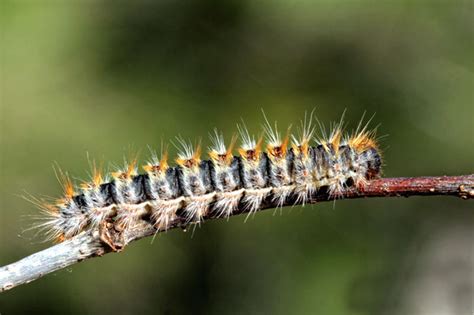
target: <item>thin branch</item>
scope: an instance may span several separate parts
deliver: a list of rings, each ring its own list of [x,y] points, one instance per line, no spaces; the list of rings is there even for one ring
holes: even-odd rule
[[[123,231],[119,232],[112,228],[107,231],[109,239],[105,241],[98,231],[86,231],[65,242],[58,244],[11,264],[0,268],[0,293],[22,284],[28,283],[50,273],[72,265],[86,259],[104,255],[109,252],[119,251],[129,243],[157,233],[148,215],[144,215],[138,224],[124,235]],[[434,196],[439,195],[459,197],[463,199],[474,199],[474,174],[462,176],[425,177],[409,178],[388,178],[372,180],[362,189],[349,188],[344,194],[343,198],[348,199],[372,197],[423,196]],[[326,191],[316,192],[307,203],[312,204],[319,202],[332,200]],[[277,207],[276,202],[270,196],[258,211]],[[170,229],[180,227],[185,229],[186,223],[183,218],[179,217],[171,223]],[[295,196],[290,196],[283,206],[291,206],[297,204]],[[215,211],[211,210],[205,218],[207,220],[217,218]],[[242,206],[233,215],[247,212]]]

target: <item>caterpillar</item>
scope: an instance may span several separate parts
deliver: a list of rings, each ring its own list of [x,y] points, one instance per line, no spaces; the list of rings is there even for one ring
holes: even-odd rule
[[[64,196],[52,204],[42,200],[37,202],[46,215],[45,221],[37,227],[46,231],[48,238],[60,242],[71,238],[84,231],[99,231],[104,224],[113,224],[116,230],[125,231],[132,228],[145,216],[152,222],[157,232],[167,230],[173,221],[181,217],[187,224],[200,224],[211,210],[219,217],[229,217],[241,207],[250,214],[255,213],[261,206],[265,199],[269,198],[281,207],[290,196],[295,196],[296,203],[304,205],[314,193],[324,189],[334,198],[340,198],[348,187],[362,189],[370,180],[380,176],[382,162],[375,129],[368,130],[369,121],[363,126],[364,115],[355,131],[344,135],[343,118],[326,133],[323,125],[318,121],[321,132],[317,135],[312,113],[303,119],[295,134],[291,134],[289,127],[283,137],[276,123],[272,127],[266,116],[262,134],[258,137],[251,135],[244,123],[236,125],[238,131],[226,146],[223,134],[216,130],[210,135],[211,143],[208,152],[209,159],[201,159],[202,147],[177,138],[178,153],[175,166],[169,165],[167,150],[163,151],[159,159],[155,153],[143,167],[144,173],[139,174],[136,157],[108,176],[103,175],[100,167],[92,163],[91,180],[76,187],[66,172],[58,171],[57,176],[63,186]],[[240,143],[237,149],[238,155],[232,155],[240,137]]]

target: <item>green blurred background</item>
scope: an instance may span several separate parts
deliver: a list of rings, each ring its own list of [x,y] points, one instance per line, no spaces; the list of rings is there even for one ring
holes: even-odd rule
[[[217,126],[229,139],[242,117],[253,132],[258,132],[262,121],[261,108],[282,126],[298,124],[305,112],[315,108],[318,118],[325,123],[339,119],[345,108],[350,129],[355,126],[363,112],[376,113],[374,125],[380,123],[379,135],[389,135],[383,139],[385,176],[452,175],[473,173],[474,137],[474,13],[472,1],[121,1],[0,1],[1,32],[0,266],[50,246],[25,230],[38,210],[18,196],[25,194],[59,196],[61,190],[52,170],[54,160],[77,179],[87,178],[87,153],[98,160],[119,164],[129,151],[139,151],[142,163],[148,156],[147,144],[155,148],[179,135],[192,140],[202,137],[206,146],[208,132]],[[282,214],[267,211],[244,223],[244,217],[208,222],[193,233],[177,230],[132,244],[124,252],[90,260],[0,295],[0,314],[184,314],[471,314],[473,297],[474,203],[451,198],[415,198],[350,200],[282,210]]]

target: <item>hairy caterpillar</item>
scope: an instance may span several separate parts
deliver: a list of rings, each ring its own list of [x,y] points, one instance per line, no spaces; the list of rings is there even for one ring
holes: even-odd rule
[[[75,188],[67,174],[59,171],[58,176],[64,188],[64,196],[53,204],[37,201],[47,217],[39,226],[50,238],[60,242],[73,237],[83,231],[99,231],[104,224],[113,224],[115,230],[126,231],[135,225],[145,216],[152,221],[157,231],[167,230],[171,222],[180,216],[187,224],[200,223],[211,210],[216,211],[217,216],[228,217],[241,207],[251,214],[258,210],[264,200],[269,197],[279,205],[283,205],[290,195],[296,196],[296,203],[304,204],[311,195],[324,188],[334,198],[340,197],[348,187],[362,188],[368,181],[381,175],[381,156],[374,130],[368,130],[368,122],[363,126],[361,121],[354,133],[343,135],[343,120],[333,126],[327,135],[320,123],[321,134],[315,137],[315,125],[310,115],[303,120],[297,134],[290,135],[290,128],[283,138],[276,125],[272,126],[265,117],[262,136],[256,138],[250,134],[244,124],[237,126],[241,144],[237,150],[239,155],[234,157],[233,152],[238,137],[234,136],[226,147],[222,134],[215,130],[211,137],[208,160],[201,160],[201,144],[194,146],[179,137],[177,145],[179,151],[175,166],[169,166],[166,150],[159,159],[155,154],[144,167],[145,174],[138,174],[136,158],[126,164],[124,168],[112,173],[109,181],[93,163],[91,180]],[[315,145],[311,147],[311,141],[315,141]]]

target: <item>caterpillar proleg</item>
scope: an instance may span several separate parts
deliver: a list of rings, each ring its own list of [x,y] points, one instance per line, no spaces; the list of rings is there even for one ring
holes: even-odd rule
[[[41,207],[48,217],[39,227],[46,229],[49,237],[58,241],[69,239],[84,231],[100,232],[106,224],[112,225],[116,231],[126,231],[135,227],[145,218],[153,223],[157,231],[167,230],[172,222],[180,218],[188,224],[199,224],[212,210],[218,217],[228,217],[242,208],[250,214],[258,210],[268,197],[281,207],[291,195],[298,204],[305,204],[316,191],[325,190],[334,198],[340,197],[349,186],[360,190],[372,179],[379,177],[381,170],[381,153],[378,147],[375,130],[369,130],[368,125],[361,122],[354,132],[345,135],[342,120],[333,126],[327,136],[323,127],[317,136],[312,112],[304,118],[294,134],[288,129],[283,133],[265,117],[262,136],[251,135],[244,124],[237,125],[237,132],[226,145],[223,134],[216,130],[211,135],[211,145],[208,152],[209,159],[201,159],[201,144],[194,145],[177,137],[178,156],[175,160],[176,166],[169,165],[166,149],[159,158],[155,153],[143,168],[144,173],[139,175],[136,158],[129,162],[121,169],[112,173],[110,181],[93,163],[91,180],[75,188],[67,173],[59,171],[58,176],[64,188],[64,196],[54,204],[42,202]],[[238,142],[237,155],[232,155]]]

